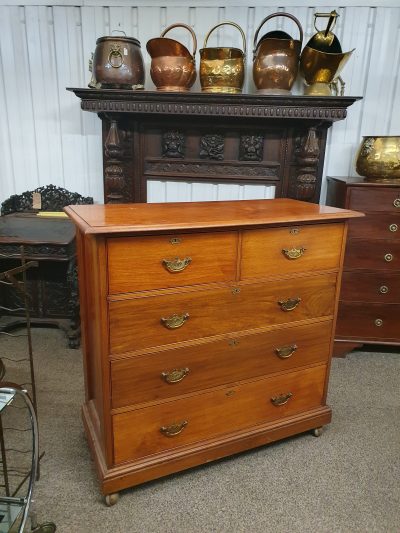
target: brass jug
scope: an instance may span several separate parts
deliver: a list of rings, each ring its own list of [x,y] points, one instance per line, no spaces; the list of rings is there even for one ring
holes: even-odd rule
[[[146,47],[148,52],[151,57],[150,75],[157,89],[161,91],[188,91],[192,86],[196,79],[196,73],[195,56],[197,48],[197,41],[196,36],[191,27],[183,23],[177,23],[171,25],[164,30],[159,38],[150,39],[147,43]],[[193,41],[193,51],[192,55],[187,48],[179,42],[169,38],[165,38],[165,34],[175,27],[182,27],[187,29],[191,34]]]
[[[244,81],[246,48],[246,40],[245,35],[241,27],[237,24],[233,22],[221,22],[212,28],[207,34],[204,42],[204,46],[200,51],[200,80],[202,91],[206,92],[221,93],[241,93]],[[240,31],[243,41],[243,51],[237,48],[221,47],[207,47],[208,38],[213,31],[224,25],[230,25],[236,28]]]
[[[314,13],[314,25],[317,32],[308,42],[302,52],[300,60],[300,67],[301,73],[306,83],[305,94],[317,96],[331,96],[333,92],[342,96],[344,93],[345,84],[340,75],[341,72],[354,50],[343,53],[340,43],[336,35],[330,31],[334,26],[339,15],[334,11],[327,13]],[[318,18],[325,18],[329,18],[327,28],[323,31],[318,30],[316,22]]]
[[[253,79],[258,93],[265,94],[289,94],[297,76],[299,65],[299,61],[303,38],[303,32],[302,27],[297,18],[288,13],[277,12],[267,16],[261,23],[255,32],[253,48]],[[298,40],[293,39],[290,35],[282,31],[272,31],[267,33],[257,42],[260,29],[268,20],[279,16],[283,16],[291,19],[297,24],[300,36]]]

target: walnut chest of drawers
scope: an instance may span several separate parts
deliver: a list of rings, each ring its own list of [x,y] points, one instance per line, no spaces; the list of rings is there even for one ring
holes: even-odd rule
[[[366,216],[349,222],[349,230],[344,263],[343,277],[335,338],[335,354],[340,355],[361,344],[387,344],[400,345],[400,185],[385,183],[369,183],[360,178],[336,178],[328,178],[328,187],[327,204],[365,212]]]
[[[331,413],[326,397],[340,274],[348,219],[359,215],[354,212],[285,199],[225,202],[69,206],[66,210],[77,226],[77,237],[86,394],[83,419],[106,501],[112,503],[121,489],[298,433],[319,428],[330,421]]]

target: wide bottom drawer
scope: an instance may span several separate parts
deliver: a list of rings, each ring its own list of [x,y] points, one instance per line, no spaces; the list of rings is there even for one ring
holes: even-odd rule
[[[114,449],[114,464],[137,459],[183,446],[264,423],[270,422],[322,406],[326,369],[326,365],[319,366],[271,378],[262,379],[237,386],[216,390],[182,399],[118,414],[113,416]]]
[[[385,341],[396,340],[400,340],[400,304],[369,304],[361,302],[355,303],[340,302],[338,314],[336,332],[335,336],[338,338],[346,337],[345,338],[380,340]]]

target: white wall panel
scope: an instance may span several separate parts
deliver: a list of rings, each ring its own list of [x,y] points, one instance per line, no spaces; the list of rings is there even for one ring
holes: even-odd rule
[[[284,7],[269,0],[246,2],[227,0],[222,4],[209,0],[166,0],[158,2],[120,0],[107,3],[97,0],[27,0],[19,6],[10,0],[0,0],[0,104],[2,111],[0,126],[0,202],[14,193],[51,183],[92,196],[99,202],[102,197],[101,122],[95,114],[81,111],[79,101],[66,87],[85,87],[89,81],[88,60],[95,47],[96,38],[110,34],[112,30],[122,30],[141,41],[146,70],[146,89],[154,88],[148,72],[150,59],[144,46],[151,37],[157,37],[166,26],[179,21],[189,23],[196,32],[199,48],[203,47],[205,35],[216,22],[231,20],[241,24],[247,38],[247,67],[245,89],[251,93],[254,89],[252,78],[252,56],[254,32],[264,17],[276,11],[286,11],[296,16],[304,26],[305,44],[314,32],[313,13],[336,8],[340,14],[336,31],[344,50],[356,49],[343,72],[347,95],[364,96],[363,100],[349,108],[347,119],[334,124],[328,136],[324,175],[346,175],[354,172],[354,156],[363,135],[400,134],[400,7],[398,0],[366,1],[362,5],[355,1],[327,3],[321,0],[315,0],[312,6],[305,7],[303,2],[293,1]],[[184,201],[231,198],[271,197],[273,188],[230,184],[184,183],[151,181],[147,192],[151,201]],[[240,35],[235,29],[227,27],[213,32],[209,42],[211,46],[228,44],[242,48]],[[260,35],[279,27],[297,39],[298,31],[293,22],[284,17],[278,17],[261,28]],[[189,33],[183,29],[174,29],[169,36],[182,41],[191,51],[192,43]],[[294,94],[302,94],[302,81],[297,80]],[[200,90],[198,79],[193,90]],[[322,198],[326,190],[323,181]]]

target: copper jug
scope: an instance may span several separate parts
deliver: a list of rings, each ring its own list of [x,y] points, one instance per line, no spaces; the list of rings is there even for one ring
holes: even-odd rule
[[[267,16],[261,23],[255,32],[253,50],[253,78],[258,93],[265,94],[286,94],[290,93],[298,72],[300,55],[303,38],[303,32],[302,27],[297,18],[288,13],[278,12]],[[282,31],[272,31],[267,33],[257,42],[260,29],[267,21],[279,16],[283,16],[291,19],[297,24],[300,36],[298,40],[294,39],[288,34]]]
[[[221,22],[212,28],[207,34],[204,42],[204,46],[200,51],[200,80],[202,91],[206,92],[221,93],[241,93],[244,81],[246,48],[246,40],[245,35],[241,27],[237,24],[233,22]],[[208,38],[213,31],[224,25],[230,25],[236,28],[240,31],[243,41],[243,51],[237,48],[231,47],[207,47]]]
[[[146,47],[151,59],[150,75],[157,89],[161,91],[188,91],[194,83],[196,79],[196,73],[195,56],[197,48],[197,40],[194,32],[191,27],[183,23],[176,23],[168,27],[164,30],[159,38],[150,39],[147,43]],[[187,48],[179,42],[169,38],[165,38],[165,34],[172,29],[177,27],[181,27],[185,28],[191,33],[193,41],[193,51],[192,55]]]

